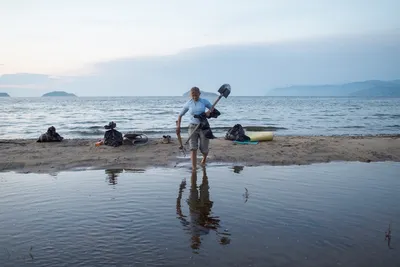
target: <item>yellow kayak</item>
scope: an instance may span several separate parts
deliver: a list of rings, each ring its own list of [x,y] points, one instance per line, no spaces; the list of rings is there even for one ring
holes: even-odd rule
[[[251,141],[272,141],[273,139],[273,132],[266,131],[262,131],[260,132],[246,132],[245,134],[250,137]]]

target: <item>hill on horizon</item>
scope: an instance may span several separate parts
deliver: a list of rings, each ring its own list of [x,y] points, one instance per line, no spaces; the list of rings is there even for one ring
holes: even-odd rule
[[[297,85],[272,89],[267,92],[265,96],[377,96],[400,97],[400,79],[388,81],[376,80],[370,80],[353,82],[341,84],[333,84],[311,85]]]
[[[41,96],[44,97],[56,97],[61,96],[65,97],[63,96],[70,97],[76,97],[76,95],[71,93],[68,93],[64,91],[54,91],[47,93]]]

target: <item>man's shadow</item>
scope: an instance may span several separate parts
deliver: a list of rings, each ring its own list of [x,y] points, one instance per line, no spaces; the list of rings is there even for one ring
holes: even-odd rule
[[[214,230],[217,236],[217,241],[222,245],[230,244],[229,233],[227,232],[219,233],[220,223],[220,219],[216,216],[212,216],[212,209],[214,202],[210,200],[209,182],[205,167],[202,167],[203,176],[202,177],[202,181],[199,187],[197,189],[197,171],[192,171],[189,195],[187,202],[189,209],[189,218],[183,214],[181,207],[182,194],[186,186],[186,180],[182,181],[180,185],[176,205],[176,207],[178,218],[191,237],[191,248],[195,250],[199,250],[201,243],[201,236],[207,235]]]

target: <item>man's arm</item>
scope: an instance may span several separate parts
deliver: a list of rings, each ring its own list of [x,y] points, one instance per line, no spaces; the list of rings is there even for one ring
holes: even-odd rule
[[[211,112],[212,110],[211,111],[212,106],[211,102],[209,100],[205,99],[205,105]]]
[[[177,125],[177,129],[180,129],[181,124],[181,120],[184,115],[186,114],[189,109],[188,105],[188,101],[183,107],[183,108],[180,112],[178,116]]]
[[[204,103],[207,108],[210,109],[206,112],[206,116],[208,117],[212,111],[211,108],[212,110],[212,106],[211,102],[206,99],[204,99]]]

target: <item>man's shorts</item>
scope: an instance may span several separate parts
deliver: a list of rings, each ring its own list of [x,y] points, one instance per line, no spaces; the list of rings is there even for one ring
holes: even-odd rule
[[[209,149],[209,139],[205,137],[205,135],[203,131],[199,128],[198,128],[191,138],[189,142],[190,148],[190,150],[197,150],[199,147],[201,152],[202,153],[208,153]],[[188,128],[188,132],[189,136],[190,136],[197,126],[196,124],[189,124]],[[200,142],[200,148],[199,146],[199,140]]]

